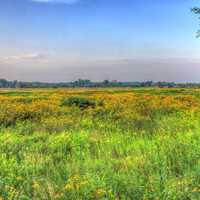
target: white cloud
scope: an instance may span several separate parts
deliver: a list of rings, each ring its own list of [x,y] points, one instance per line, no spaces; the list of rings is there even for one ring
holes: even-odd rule
[[[3,60],[5,62],[13,62],[28,61],[32,61],[41,60],[45,60],[47,57],[47,55],[38,53],[34,53],[30,54],[25,54],[12,56],[4,57]]]
[[[80,0],[32,0],[33,2],[44,3],[59,3],[72,4],[76,3]]]

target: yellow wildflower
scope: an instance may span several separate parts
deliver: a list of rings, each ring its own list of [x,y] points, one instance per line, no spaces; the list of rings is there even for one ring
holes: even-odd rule
[[[33,182],[32,188],[33,187],[35,189],[39,188],[39,186],[40,186],[38,182],[34,181]]]
[[[20,180],[19,181],[24,179],[20,176],[18,176],[17,178],[16,176],[16,180]]]
[[[105,193],[106,192],[102,189],[97,189],[95,192],[95,196],[98,197],[102,197]]]
[[[68,183],[68,184],[65,185],[65,189],[68,190],[72,190],[74,188],[73,185]]]

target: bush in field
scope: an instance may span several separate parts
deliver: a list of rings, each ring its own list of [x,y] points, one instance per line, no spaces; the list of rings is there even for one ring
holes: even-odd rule
[[[94,101],[87,99],[79,97],[71,97],[67,99],[64,99],[61,105],[64,106],[76,106],[80,108],[85,109],[90,107],[94,108],[96,105],[96,103]]]

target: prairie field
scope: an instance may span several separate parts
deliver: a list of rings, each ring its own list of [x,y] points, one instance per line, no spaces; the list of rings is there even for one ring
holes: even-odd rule
[[[141,200],[200,200],[200,89],[167,89],[151,88],[147,89],[117,88],[102,89],[0,89],[0,200],[7,200]]]

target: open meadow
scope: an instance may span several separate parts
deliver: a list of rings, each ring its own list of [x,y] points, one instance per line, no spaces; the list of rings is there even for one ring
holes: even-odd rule
[[[114,88],[102,89],[0,89],[0,200],[112,200],[200,200],[200,89],[166,89],[152,88],[148,89]]]

